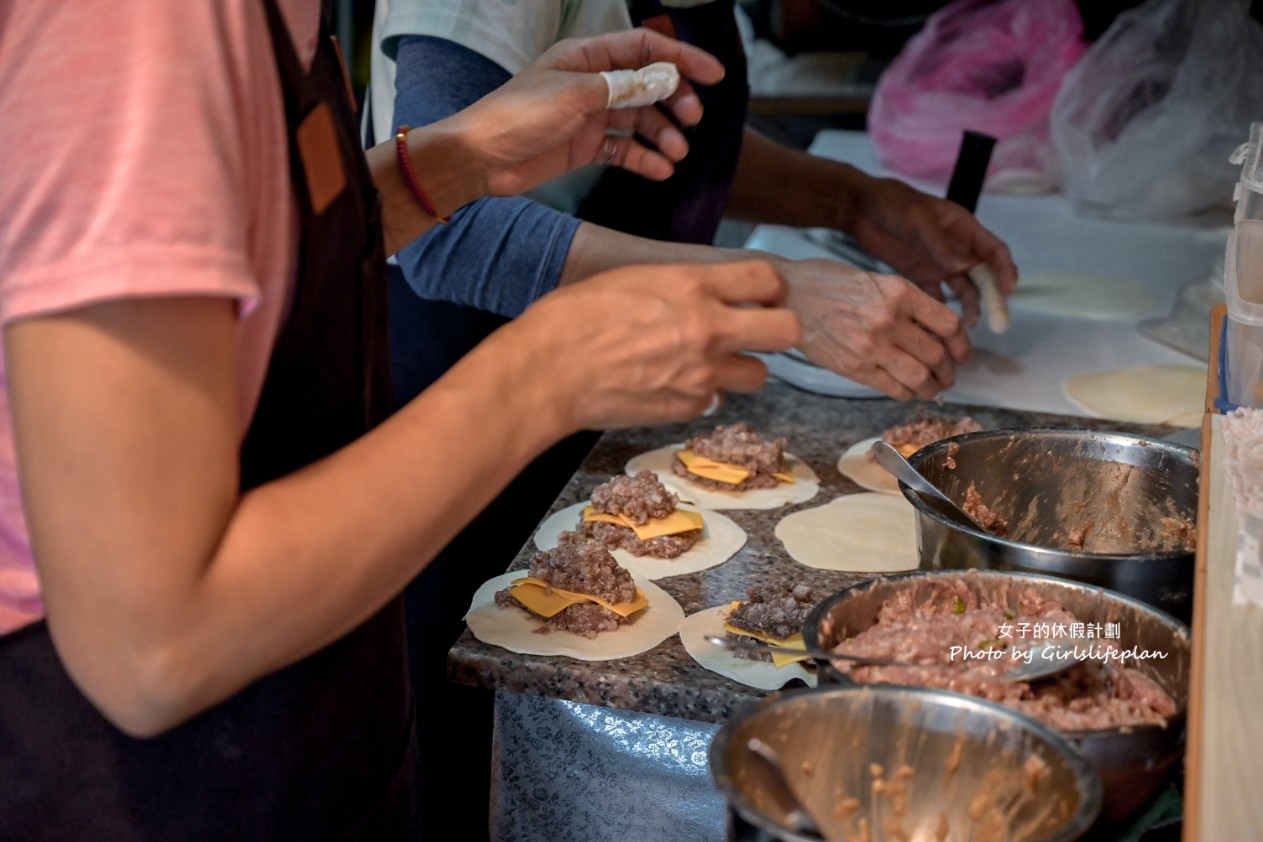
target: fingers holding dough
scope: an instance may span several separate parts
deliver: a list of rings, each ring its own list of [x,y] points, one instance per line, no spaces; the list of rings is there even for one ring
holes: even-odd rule
[[[968,275],[978,289],[983,305],[988,326],[991,331],[998,334],[1005,332],[1009,325],[1009,310],[1004,296],[1000,291],[991,268],[985,263],[981,263],[968,271]]]
[[[609,90],[607,108],[635,108],[650,105],[671,96],[679,86],[680,74],[675,65],[669,62],[656,62],[636,70],[602,71],[600,75],[606,80]]]

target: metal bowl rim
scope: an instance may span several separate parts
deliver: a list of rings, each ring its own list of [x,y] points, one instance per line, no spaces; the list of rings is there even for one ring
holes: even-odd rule
[[[951,436],[926,445],[908,457],[908,461],[920,472],[921,463],[939,454],[954,443],[1021,435],[1046,435],[1051,438],[1064,439],[1081,438],[1085,435],[1122,444],[1140,444],[1176,452],[1196,467],[1198,449],[1172,442],[1136,434],[1068,427],[1019,427],[985,430]],[[941,515],[931,509],[922,501],[921,496],[900,480],[899,487],[906,500],[921,514],[954,530],[1040,556],[1061,562],[1067,558],[1086,562],[1185,561],[1194,553],[1187,550],[1144,553],[1102,553],[1061,550],[999,537],[980,529],[965,526]]]
[[[1191,642],[1191,633],[1188,625],[1161,609],[1121,593],[1106,588],[1049,575],[1006,570],[962,569],[920,570],[880,575],[866,581],[849,585],[827,596],[816,604],[809,613],[803,624],[804,640],[808,648],[819,649],[820,642],[817,632],[821,621],[829,609],[843,601],[888,581],[916,580],[937,577],[969,577],[996,578],[1003,577],[1028,581],[1034,584],[1045,583],[1099,594],[1149,614],[1162,623],[1172,628],[1175,634]],[[1180,727],[1187,714],[1187,699],[1163,725],[1147,724],[1129,726],[1125,732],[1120,728],[1069,730],[1059,733],[1076,740],[1099,736],[1125,734],[1151,730],[1166,731],[1173,727]],[[862,684],[851,682],[840,686],[869,687],[901,687],[916,688],[916,685]]]
[[[775,694],[732,716],[719,728],[707,752],[712,779],[729,804],[745,819],[766,832],[800,842],[819,842],[812,837],[802,836],[767,818],[748,804],[729,776],[725,759],[731,736],[741,724],[770,709],[791,704],[802,696],[846,696],[864,694],[894,697],[898,703],[909,697],[925,697],[929,702],[959,709],[973,709],[985,715],[1009,720],[1047,742],[1064,757],[1071,770],[1082,801],[1079,809],[1066,826],[1060,829],[1050,842],[1076,839],[1089,829],[1098,816],[1103,805],[1104,787],[1095,766],[1065,735],[1018,711],[978,697],[946,690],[905,685],[863,685],[854,684],[802,688]]]

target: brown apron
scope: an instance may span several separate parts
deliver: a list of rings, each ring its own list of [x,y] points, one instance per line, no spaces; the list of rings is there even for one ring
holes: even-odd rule
[[[406,681],[401,601],[396,599],[361,627],[309,658],[252,684],[234,697],[158,738],[136,741],[110,725],[71,682],[55,652],[43,621],[0,638],[0,840],[125,840],[402,839],[411,836],[414,766],[412,704]],[[298,279],[289,313],[271,360],[258,410],[242,449],[242,487],[248,488],[295,470],[347,444],[383,418],[389,409],[383,261],[378,203],[358,141],[339,61],[324,31],[311,73],[304,73],[275,0],[265,0],[290,128],[291,166],[303,223]],[[298,126],[324,108],[335,130],[327,147],[340,157],[346,185],[332,197],[318,176],[317,214],[298,147]]]

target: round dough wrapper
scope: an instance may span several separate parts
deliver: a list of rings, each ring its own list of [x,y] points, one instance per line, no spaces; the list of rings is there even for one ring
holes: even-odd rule
[[[738,658],[730,651],[706,641],[707,635],[722,637],[726,634],[723,627],[730,610],[730,602],[722,605],[702,610],[685,618],[679,625],[679,635],[686,650],[694,660],[707,669],[739,683],[763,690],[776,690],[797,678],[813,688],[817,683],[816,675],[798,662],[778,668],[769,662]]]
[[[648,580],[632,575],[635,583],[648,599],[649,605],[616,630],[602,633],[591,639],[566,631],[537,632],[541,623],[517,607],[501,608],[494,603],[495,593],[508,587],[513,580],[528,575],[526,570],[515,570],[498,576],[485,583],[476,591],[465,619],[471,631],[478,640],[519,654],[555,656],[562,655],[585,661],[601,661],[630,657],[652,649],[674,634],[684,617],[684,611],[672,596]]]
[[[626,473],[633,476],[641,470],[651,470],[669,490],[675,492],[682,500],[710,510],[735,509],[753,509],[764,510],[807,501],[813,498],[819,491],[819,479],[812,469],[792,454],[785,452],[783,461],[795,483],[780,483],[774,488],[749,490],[738,492],[703,487],[673,473],[671,467],[676,452],[684,448],[684,443],[677,443],[633,457],[626,465]]]
[[[1137,316],[1152,310],[1157,305],[1157,297],[1141,283],[1129,279],[1068,273],[1042,272],[1022,276],[1009,302],[1012,307],[1042,314],[1104,320]]]
[[[1168,423],[1200,416],[1204,409],[1207,377],[1206,366],[1178,365],[1142,366],[1072,375],[1063,380],[1063,389],[1067,398],[1086,412],[1098,417],[1141,423]]]
[[[919,565],[916,543],[915,511],[902,496],[866,492],[843,496],[819,507],[797,511],[783,518],[776,526],[775,533],[793,559],[812,568],[858,573],[884,573],[916,569]]]
[[[733,556],[745,545],[747,538],[745,531],[731,519],[719,513],[702,509],[686,504],[680,504],[679,509],[701,513],[704,522],[702,538],[685,552],[673,559],[637,556],[623,549],[611,551],[615,560],[635,576],[642,576],[651,580],[697,572],[717,566]],[[561,532],[575,529],[588,500],[565,508],[548,517],[538,528],[534,538],[535,545],[541,550],[551,550],[558,545]]]
[[[1205,412],[1204,408],[1199,410],[1176,416],[1164,422],[1172,426],[1188,428],[1201,427],[1204,419]]]
[[[871,437],[855,443],[842,454],[837,464],[839,472],[867,490],[896,495],[901,495],[897,479],[877,463],[871,455],[871,447],[881,437]]]

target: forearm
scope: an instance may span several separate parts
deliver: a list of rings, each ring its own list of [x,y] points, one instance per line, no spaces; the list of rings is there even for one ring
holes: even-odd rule
[[[579,220],[524,198],[482,198],[458,211],[449,224],[431,232],[399,253],[398,262],[411,289],[423,298],[452,302],[509,317],[520,315],[530,304],[557,286]]]
[[[204,574],[189,582],[188,591],[168,594],[168,621],[183,668],[160,673],[161,681],[190,672],[206,685],[181,689],[174,696],[189,707],[168,707],[166,713],[177,723],[215,699],[229,696],[247,682],[309,655],[350,631],[396,594],[535,456],[566,431],[525,372],[490,356],[477,351],[375,431],[320,462],[242,497]],[[203,619],[196,627],[186,623],[189,614]]]
[[[322,460],[242,496],[238,493],[237,312],[232,300],[188,296],[111,301],[9,324],[4,335],[15,450],[23,484],[23,509],[42,585],[49,627],[65,667],[104,715],[134,734],[152,734],[174,726],[260,677],[334,641],[390,599],[522,466],[554,441],[573,431],[683,421],[703,411],[716,391],[749,391],[761,386],[767,371],[743,352],[783,350],[802,336],[798,318],[775,306],[785,298],[784,281],[763,262],[717,267],[665,266],[653,273],[626,270],[556,292],[486,340],[412,403],[370,433]]]
[[[700,102],[686,81],[668,101],[670,114],[650,104],[609,109],[610,86],[597,72],[616,67],[639,67],[646,55],[677,64],[681,77],[712,85],[722,76],[722,66],[710,55],[644,29],[613,33],[603,38],[560,41],[489,96],[431,126],[411,132],[409,148],[418,177],[441,217],[480,195],[515,196],[572,169],[601,160],[654,180],[667,179],[688,148],[679,125],[693,125],[700,117]],[[388,152],[377,148],[370,157],[375,177],[384,191],[387,244],[392,253],[431,226],[431,220],[408,203],[399,173],[390,169]]]
[[[856,195],[872,178],[848,164],[819,157],[776,143],[750,127],[744,129],[742,148],[726,211],[731,217],[754,222],[802,227],[832,227],[850,231],[856,214]]]
[[[444,182],[459,177],[464,161],[446,159],[447,153],[440,149],[432,159],[428,142],[436,124],[441,132],[452,117],[508,82],[512,75],[480,54],[445,39],[421,36],[400,37],[396,49],[396,75],[392,126],[412,125],[410,152],[416,147],[412,160],[417,179],[442,216],[449,216],[469,201],[481,199],[479,208],[462,216],[483,216],[488,206],[509,207],[521,200],[485,198],[485,186],[480,185],[470,196],[458,186],[452,198],[443,196]],[[434,220],[423,213],[397,172],[389,171],[399,165],[391,142],[369,152],[371,162],[380,157],[381,177],[377,184],[399,182],[393,186],[394,210],[384,214],[389,254],[403,251],[411,244],[412,255],[404,254],[401,261],[413,287],[431,297],[471,304],[451,294],[443,294],[437,287],[465,284],[470,276],[452,278],[442,268],[423,265],[419,252],[454,251],[464,247],[471,220],[457,220],[452,228],[440,227],[424,243],[413,243],[414,239],[436,227]],[[431,274],[428,278],[419,278],[410,263]],[[479,241],[475,247],[478,255],[486,256],[485,242]],[[431,187],[431,177],[440,180]],[[453,262],[462,262],[458,254]]]
[[[966,272],[980,263],[988,264],[1003,295],[1011,293],[1017,281],[1017,270],[1007,247],[965,208],[917,189],[897,179],[871,176],[843,163],[812,155],[775,144],[747,127],[729,207],[730,215],[762,222],[794,226],[832,228],[850,234],[865,252],[885,263],[939,301],[945,300],[944,286],[959,300],[968,326],[975,325],[978,314],[978,291]]]
[[[690,263],[712,264],[754,259],[777,261],[772,255],[748,249],[726,249],[702,245],[667,242],[639,237],[585,222],[580,224],[573,239],[562,271],[560,284],[569,284],[583,280],[595,274],[622,266],[645,264]]]
[[[249,682],[323,647],[363,621],[389,599],[534,455],[570,429],[549,400],[554,379],[534,377],[530,355],[495,351],[501,339],[472,354],[430,390],[373,432],[316,464],[238,497],[236,469],[238,428],[231,347],[236,321],[228,302],[174,299],[100,305],[78,313],[20,323],[6,330],[17,452],[23,475],[25,508],[46,602],[49,625],[68,670],[93,701],[120,726],[139,734],[161,731],[235,692]]]
[[[441,132],[454,116],[508,82],[512,75],[485,57],[449,40],[424,36],[404,36],[396,44],[396,75],[392,126],[412,125],[410,148],[416,178],[442,216],[449,216],[468,202],[479,199],[479,207],[461,215],[477,217],[496,212],[495,208],[510,208],[522,200],[485,198],[485,185],[481,185],[470,195],[458,186],[452,198],[443,197],[444,181],[458,178],[465,161],[447,159],[447,153],[440,149],[432,159],[428,143],[436,125]],[[462,277],[452,277],[444,268],[424,264],[421,252],[447,251],[442,259],[450,264],[463,262],[458,250],[468,247],[471,220],[454,220],[453,227],[440,227],[421,243],[412,240],[436,227],[433,220],[424,214],[391,165],[398,167],[398,161],[385,153],[394,149],[390,142],[370,152],[370,160],[379,155],[384,181],[396,181],[394,213],[384,213],[389,253],[411,250],[400,258],[411,285],[428,296],[493,309],[484,303],[465,300],[451,288],[469,283],[470,276],[462,271]],[[473,260],[488,255],[482,238],[474,246]],[[419,277],[418,271],[430,273],[428,278]],[[432,188],[430,178],[439,179]]]
[[[407,149],[415,179],[440,217],[446,217],[486,193],[486,180],[454,120],[411,130],[407,136]],[[393,138],[366,151],[370,172],[381,197],[383,225],[387,255],[393,255],[438,224],[438,220],[423,208],[410,189],[398,158],[395,142]]]
[[[519,314],[534,300],[555,287],[577,220],[521,197],[505,198],[483,197],[453,215],[449,224],[435,228],[400,252],[398,261],[411,288],[422,297],[456,303],[511,317]],[[451,40],[425,36],[403,36],[395,42],[396,70],[392,108],[388,108],[392,125],[426,126],[456,114],[509,81],[511,74],[490,59]]]

